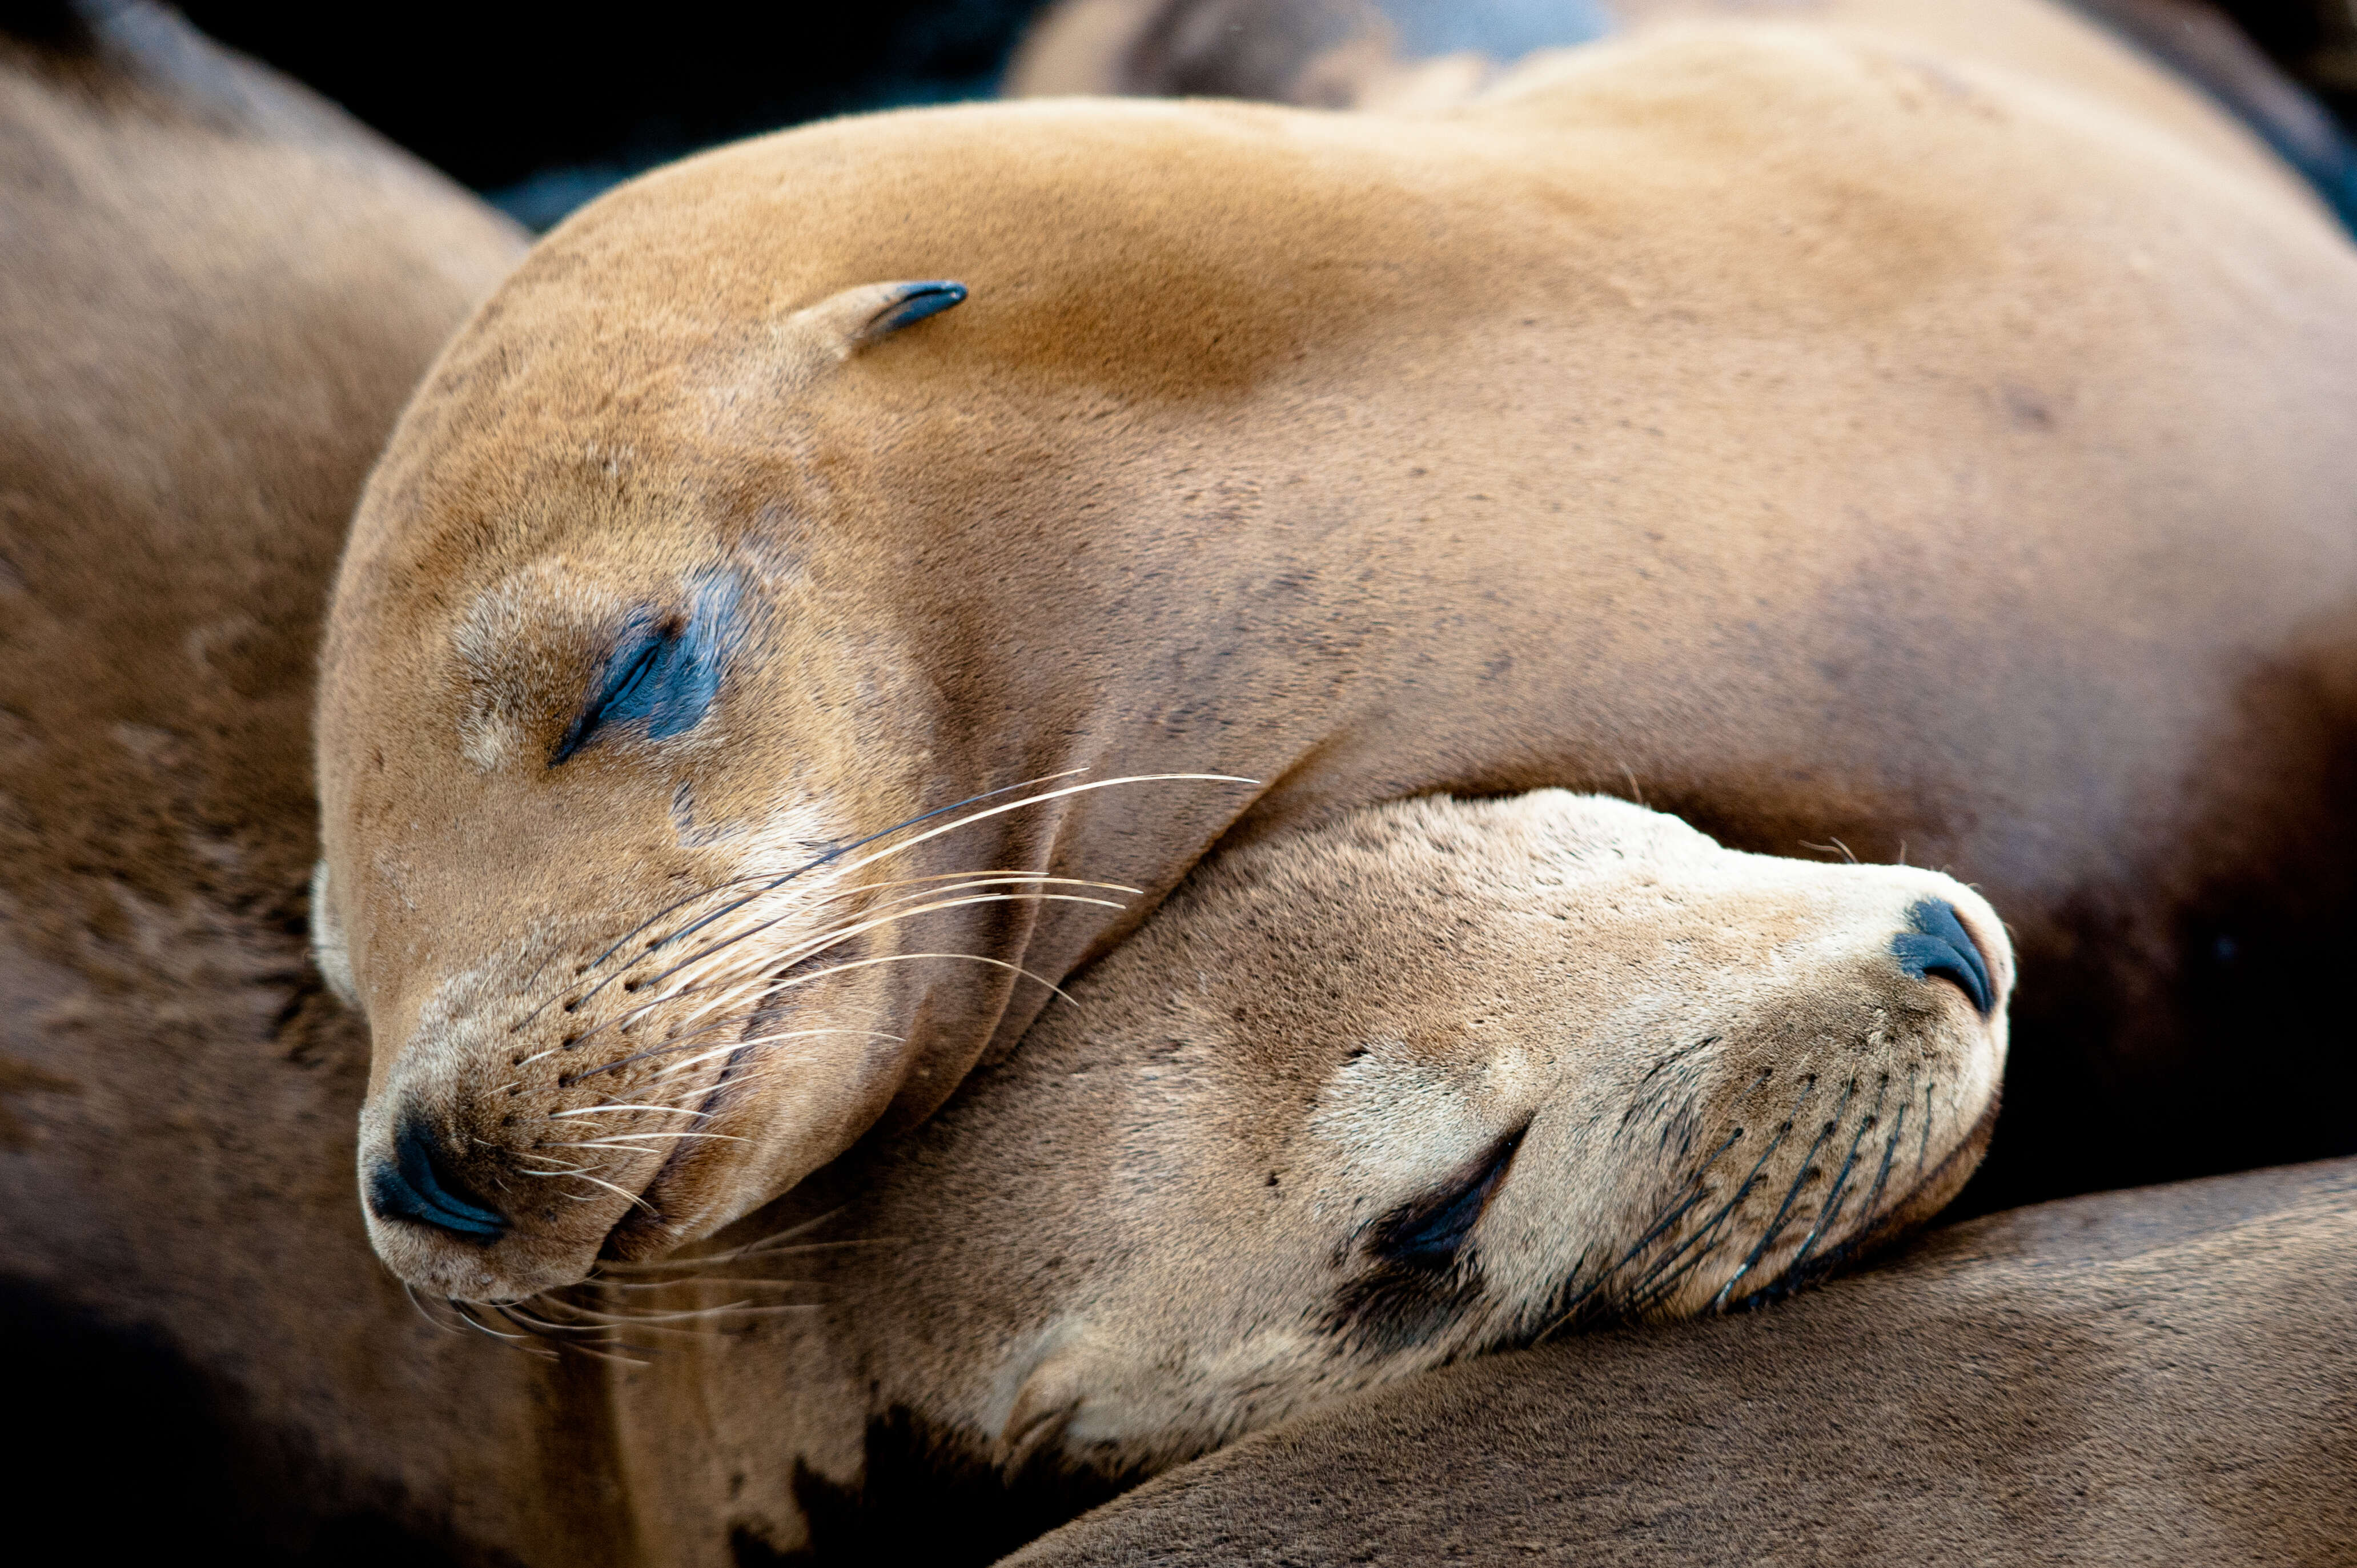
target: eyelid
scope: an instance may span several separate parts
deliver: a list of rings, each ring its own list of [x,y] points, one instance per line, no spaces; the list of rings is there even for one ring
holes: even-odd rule
[[[1493,1144],[1469,1174],[1428,1195],[1399,1207],[1374,1224],[1370,1249],[1378,1255],[1402,1261],[1438,1264],[1453,1260],[1510,1168],[1529,1125],[1524,1122]]]
[[[643,682],[663,652],[664,643],[676,634],[644,620],[633,623],[599,667],[596,684],[549,757],[549,767],[559,765],[586,746],[600,729],[607,716]]]
[[[646,739],[660,740],[685,733],[702,724],[716,698],[726,665],[744,631],[737,616],[741,587],[734,573],[719,572],[697,579],[686,614],[661,616],[648,607],[625,623],[597,675],[590,695],[549,756],[549,768],[564,763],[613,725],[644,720]]]

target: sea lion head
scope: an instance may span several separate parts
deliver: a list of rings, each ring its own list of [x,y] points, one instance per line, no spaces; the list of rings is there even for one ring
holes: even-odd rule
[[[1099,567],[1142,529],[1183,556],[1178,486],[1105,461],[1107,419],[1227,395],[1308,336],[1347,337],[1358,306],[1236,270],[1241,209],[1216,246],[1190,221],[1086,224],[1042,245],[1039,213],[1088,203],[1091,159],[1156,155],[1188,121],[1164,106],[943,109],[800,130],[685,161],[614,191],[547,237],[446,350],[399,424],[361,502],[324,631],[317,722],[322,961],[368,1015],[375,1065],[359,1159],[377,1244],[419,1288],[490,1298],[583,1279],[599,1256],[644,1257],[702,1235],[779,1195],[877,1124],[921,1121],[991,1045],[1011,1046],[1054,982],[1114,941],[1253,801],[1246,781],[1117,785],[1125,776],[1234,772],[1161,693],[1131,701],[1130,671],[1172,672],[1198,604]],[[662,1072],[678,1113],[585,1151],[541,1125],[645,1090]],[[1198,206],[1225,188],[1214,158],[1178,172]],[[1155,414],[1157,441],[1192,443],[1187,423]]]
[[[640,350],[668,362],[581,394],[625,410],[509,408],[560,393],[503,361],[517,347],[597,335],[527,275],[488,313],[562,322],[477,325],[446,357],[365,495],[330,615],[318,724],[324,852],[313,890],[320,967],[370,1018],[375,1056],[360,1156],[362,1190],[379,1251],[411,1283],[455,1295],[508,1297],[581,1276],[601,1250],[660,1249],[763,1202],[876,1120],[907,1076],[900,1043],[912,1026],[883,979],[914,946],[963,954],[978,945],[958,920],[994,904],[1048,895],[1028,853],[969,831],[974,870],[913,854],[943,822],[908,826],[946,798],[928,777],[929,733],[943,694],[923,685],[905,646],[913,611],[841,558],[797,547],[796,530],[822,510],[785,477],[727,472],[744,401],[771,413],[864,350],[964,298],[948,280],[858,285],[793,310],[719,314],[733,323]],[[586,1146],[573,1115],[658,1084],[674,1104]]]
[[[1684,1317],[1770,1299],[1937,1210],[1972,1173],[1994,1121],[2014,961],[1990,906],[1947,875],[1902,866],[1806,863],[1728,851],[1674,818],[1619,800],[1548,790],[1502,800],[1413,800],[1254,843],[1206,863],[1137,934],[1075,982],[1006,1061],[980,1070],[932,1122],[854,1170],[842,1236],[872,1238],[843,1307],[885,1380],[882,1395],[1017,1465],[1049,1450],[1114,1471],[1166,1465],[1333,1394],[1598,1320]]]

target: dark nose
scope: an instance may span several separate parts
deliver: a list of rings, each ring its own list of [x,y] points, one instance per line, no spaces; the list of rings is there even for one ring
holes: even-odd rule
[[[396,1130],[393,1161],[379,1163],[370,1176],[368,1196],[371,1208],[382,1219],[403,1219],[432,1226],[464,1238],[488,1241],[503,1235],[507,1223],[501,1215],[474,1200],[437,1161],[434,1139],[418,1118],[404,1115]]]
[[[1953,907],[1943,899],[1924,899],[1909,909],[1910,929],[1894,937],[1890,948],[1904,971],[1919,981],[1935,976],[1950,980],[1964,992],[1983,1016],[1990,1015],[1996,995],[1987,961],[1963,925]]]

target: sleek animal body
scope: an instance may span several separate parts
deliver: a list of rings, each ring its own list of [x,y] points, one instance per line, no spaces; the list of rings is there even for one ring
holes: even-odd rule
[[[13,1358],[11,1407],[30,1423],[5,1487],[12,1512],[99,1557],[185,1554],[195,1542],[259,1557],[314,1551],[337,1561],[464,1540],[570,1554],[611,1532],[610,1490],[587,1432],[593,1389],[478,1335],[453,1336],[425,1322],[371,1253],[350,1199],[350,1114],[365,1085],[365,1034],[326,994],[304,961],[304,882],[316,850],[305,739],[324,590],[369,463],[432,353],[522,251],[513,227],[298,88],[210,46],[160,7],[113,4],[48,7],[40,38],[0,38],[0,1306]],[[512,1487],[475,1486],[493,1453]]]
[[[1890,1264],[1760,1314],[1641,1334],[1616,1333],[1453,1369],[1275,1429],[1157,1480],[1010,1559],[1022,1568],[1261,1563],[1885,1562],[1899,1557],[1994,1563],[2343,1563],[2357,1555],[2351,1413],[2357,1386],[2357,1163],[2341,1161],[2033,1206],[1941,1230]]]
[[[1120,1483],[1341,1391],[1598,1317],[1668,1316],[1785,1289],[1933,1209],[1972,1169],[2002,1064],[2012,961],[1994,910],[1933,872],[1759,860],[1633,805],[1557,795],[1373,809],[1226,857],[945,1116],[904,1143],[877,1143],[705,1252],[492,1314],[421,1311],[371,1255],[347,1192],[363,1046],[299,956],[312,819],[299,771],[310,655],[344,505],[432,345],[516,255],[513,231],[286,85],[209,47],[161,11],[103,14],[55,46],[12,46],[5,86],[15,265],[5,278],[10,496],[5,938],[6,1301],[52,1434],[29,1506],[87,1510],[125,1466],[152,1469],[158,1538],[115,1529],[126,1550],[202,1538],[225,1548],[600,1563],[759,1561],[764,1549],[868,1559],[906,1527],[896,1496],[963,1510],[937,1563],[1011,1548]],[[671,1124],[644,1095],[565,1126],[585,1145]],[[1218,1311],[1172,1314],[1174,1290]]]
[[[361,1171],[382,1255],[421,1289],[507,1300],[665,1252],[767,1204],[873,1129],[905,1130],[1020,1037],[1057,980],[1114,947],[1202,854],[1397,797],[1564,787],[1637,793],[1738,848],[1794,854],[1811,844],[1946,867],[1989,897],[2023,956],[2003,1193],[2095,1185],[2338,1146],[2350,1058],[2330,972],[2357,908],[2344,790],[2357,660],[2357,252],[2287,168],[2193,91],[2075,19],[2032,3],[1889,4],[1635,32],[1544,61],[1451,110],[1344,115],[1246,104],[1043,102],[903,113],[812,127],[701,156],[618,190],[552,233],[448,350],[400,425],[362,504],[328,622],[319,714],[323,958],[369,1015],[376,1049]],[[547,1155],[550,1129],[660,1082],[697,1133]]]

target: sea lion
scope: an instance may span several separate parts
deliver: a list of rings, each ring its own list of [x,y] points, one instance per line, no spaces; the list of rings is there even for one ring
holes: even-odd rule
[[[0,1301],[49,1428],[27,1506],[85,1513],[133,1467],[159,1514],[105,1524],[109,1546],[563,1563],[760,1562],[763,1543],[865,1554],[897,1488],[964,1520],[963,1555],[1017,1543],[1114,1485],[1104,1473],[1168,1462],[1340,1389],[1398,1377],[1459,1347],[1530,1337],[1543,1286],[1575,1285],[1558,1316],[1660,1314],[1781,1290],[1932,1207],[1971,1165],[2004,1048],[2009,950],[1992,909],[1933,873],[1750,861],[1632,805],[1555,797],[1383,807],[1228,856],[932,1126],[861,1151],[700,1258],[613,1271],[575,1296],[468,1317],[411,1302],[371,1257],[346,1192],[366,1043],[300,961],[312,811],[299,773],[311,657],[342,513],[414,373],[521,247],[513,229],[295,88],[208,45],[167,12],[68,12],[62,42],[7,45],[0,88],[11,254],[0,336],[18,372],[0,407],[8,468],[2,890]],[[1203,1372],[1255,1312],[1345,1317],[1264,1356],[1250,1398]],[[1226,1326],[1153,1310],[1223,1236]],[[1007,1184],[1038,1179],[1034,1137],[1065,1149],[1053,1199],[1010,1236]],[[1224,1232],[1171,1221],[1225,1182],[1253,1193]],[[625,1111],[564,1123],[588,1144],[668,1119]],[[1295,981],[1355,964],[1377,969],[1333,997]],[[1656,1227],[1628,1236],[1629,1213],[1692,1181]],[[894,1431],[938,1434],[939,1455],[894,1454]],[[1142,1160],[1184,1177],[1125,1192]],[[1503,1113],[1509,1157],[1468,1118]],[[1598,1099],[1609,1125],[1562,1146]],[[977,1465],[985,1480],[963,1491],[943,1460]],[[1764,1092],[1772,1120],[1728,1128]]]
[[[2350,1411],[2357,1388],[2357,1162],[2341,1161],[2034,1206],[1941,1230],[1890,1263],[1761,1314],[1639,1334],[1612,1334],[1451,1369],[1269,1431],[1161,1478],[1008,1560],[1011,1568],[1277,1563],[1292,1564],[1573,1562],[1596,1564],[1927,1561],[2018,1563],[2325,1563],[2357,1557]]]
[[[1728,853],[1674,819],[1619,800],[1542,791],[1504,800],[1398,802],[1265,838],[1205,863],[1141,931],[1077,979],[1006,1059],[974,1074],[934,1119],[901,1138],[876,1138],[709,1248],[652,1265],[611,1264],[587,1286],[483,1310],[487,1323],[602,1348],[635,1337],[629,1308],[656,1327],[736,1303],[778,1320],[656,1361],[616,1389],[633,1482],[665,1502],[709,1493],[715,1473],[739,1477],[729,1506],[650,1533],[712,1543],[728,1512],[770,1548],[978,1563],[1104,1492],[1341,1394],[1600,1321],[1673,1318],[1767,1301],[1922,1220],[1964,1184],[1986,1139],[2003,1058],[2011,959],[1993,909],[1953,880],[1918,868],[1819,865]],[[698,1137],[693,1067],[540,1125],[536,1161],[552,1188],[639,1143]],[[988,1481],[953,1507],[961,1473]]]
[[[2016,1184],[2059,1188],[2340,1142],[2350,1059],[2329,959],[2350,939],[2357,865],[2340,789],[2357,676],[2357,252],[2288,169],[2190,91],[2077,21],[2026,0],[1991,0],[1960,44],[1944,5],[1892,4],[1883,27],[1715,22],[1596,43],[1458,109],[1419,117],[1235,104],[1058,101],[920,111],[817,125],[700,156],[618,189],[550,234],[447,351],[399,425],[361,504],[327,627],[317,719],[325,960],[369,1014],[375,1051],[359,1177],[382,1255],[421,1290],[513,1298],[673,1248],[772,1199],[871,1130],[910,1126],[1023,1033],[1056,981],[1117,944],[1204,853],[1394,797],[1562,786],[1640,794],[1734,847],[1796,854],[1807,843],[1950,868],[2003,911],[2032,982],[2016,1006]],[[670,1053],[695,1056],[703,1141],[648,1147],[558,1196],[522,1172],[545,1119],[643,1085]],[[2062,39],[2059,78],[2005,40]],[[965,893],[894,904],[931,877]]]
[[[316,849],[306,744],[316,644],[329,575],[367,467],[433,351],[523,251],[515,228],[302,89],[210,44],[157,5],[10,5],[0,46],[0,1310],[13,1358],[13,1406],[39,1419],[10,1468],[9,1504],[112,1558],[187,1554],[194,1542],[253,1560],[437,1558],[464,1541],[598,1561],[614,1521],[576,1374],[426,1324],[371,1255],[350,1205],[350,1113],[364,1090],[366,1037],[307,972],[303,889]],[[479,1486],[488,1452],[503,1455],[510,1486]]]
[[[2084,37],[2028,9],[1993,19],[2002,37],[1993,38],[1976,10],[1954,6],[1937,18],[1900,0],[1061,0],[1032,25],[1009,65],[1006,91],[1018,97],[1082,94],[1229,97],[1337,108],[1428,107],[1462,100],[1534,52],[1587,43],[1613,32],[1717,16],[1789,15],[1871,27],[1893,23],[1921,38],[1927,25],[1941,28],[1941,45],[2035,60],[2047,72],[2138,98],[2141,110],[2166,117],[2177,129],[2214,142],[2220,127],[2181,95],[2155,91],[2084,47]],[[2227,14],[2205,0],[2064,0],[2066,5],[2154,56],[2233,115],[2305,177],[2346,224],[2357,225],[2357,149],[2323,107],[2255,46]],[[2263,18],[2279,35],[2287,17],[2273,10]],[[2341,31],[2357,25],[2344,11]]]

